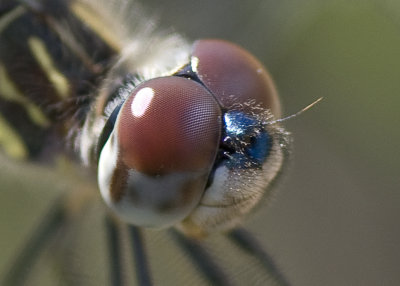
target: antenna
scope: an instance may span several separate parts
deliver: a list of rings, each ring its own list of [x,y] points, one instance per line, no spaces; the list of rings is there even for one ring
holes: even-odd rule
[[[319,98],[310,104],[294,114],[290,115],[286,117],[274,120],[270,122],[267,123],[269,124],[274,124],[280,122],[286,121],[292,118],[296,117],[306,111],[313,107],[315,105],[323,99],[323,97],[321,97]]]

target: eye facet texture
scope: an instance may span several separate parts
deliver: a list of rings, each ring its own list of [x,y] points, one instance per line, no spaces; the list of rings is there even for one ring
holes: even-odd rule
[[[280,106],[278,96],[274,85],[268,73],[262,64],[252,55],[242,48],[232,43],[226,41],[213,39],[195,41],[192,56],[192,67],[195,71],[200,79],[215,96],[223,107],[229,108],[236,104],[242,104],[252,100],[257,104],[266,109],[269,109],[276,118],[280,118]]]
[[[134,92],[123,106],[118,121],[118,136],[120,147],[120,156],[125,165],[140,172],[151,175],[158,175],[181,171],[191,171],[208,170],[213,163],[218,145],[221,129],[221,111],[215,100],[207,90],[199,84],[187,79],[176,77],[168,77],[150,80],[137,87]]]

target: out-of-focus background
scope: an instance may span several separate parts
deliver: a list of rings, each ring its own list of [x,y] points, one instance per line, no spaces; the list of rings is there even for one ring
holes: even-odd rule
[[[205,38],[223,38],[238,43],[253,53],[264,62],[275,80],[281,96],[285,116],[294,113],[320,97],[325,97],[322,102],[300,116],[284,124],[294,137],[293,159],[274,202],[251,219],[248,224],[272,254],[293,285],[305,286],[368,285],[400,285],[399,263],[400,259],[400,177],[399,173],[400,143],[400,1],[320,1],[210,0],[202,1],[172,0],[168,1],[146,0],[146,10],[157,15],[160,25],[173,28],[190,39]],[[3,160],[0,163],[0,228],[1,270],[6,265],[15,250],[28,234],[51,198],[76,182],[64,172],[33,166],[24,167]]]

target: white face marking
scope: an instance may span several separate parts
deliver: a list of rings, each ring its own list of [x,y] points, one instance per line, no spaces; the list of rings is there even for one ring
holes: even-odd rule
[[[181,221],[193,211],[200,201],[206,183],[202,178],[204,174],[193,172],[177,172],[162,176],[148,176],[134,170],[130,169],[128,173],[126,192],[120,201],[116,203],[112,203],[111,207],[127,222],[133,224],[147,227],[160,228],[169,227]],[[168,211],[159,207],[163,205],[177,205]],[[201,183],[194,184],[190,190],[184,187],[189,182],[195,182],[198,181]],[[187,191],[192,192],[189,199]]]
[[[269,185],[280,170],[285,158],[283,150],[278,141],[274,139],[273,145],[268,159],[260,170],[242,169],[232,171],[225,166],[218,167],[215,171],[213,183],[206,189],[199,205],[182,224],[177,227],[189,234],[196,235],[197,232],[201,234],[224,231],[233,227],[240,223],[243,219],[261,200],[262,196],[268,196],[269,192]]]
[[[149,87],[146,87],[138,91],[131,104],[131,110],[134,117],[141,117],[146,111],[150,105],[155,93],[153,89]]]
[[[199,59],[198,58],[193,56],[191,59],[191,65],[193,72],[197,73],[198,72],[197,69],[199,61]]]
[[[204,191],[206,182],[204,172],[177,172],[162,176],[149,176],[136,171],[132,169],[128,169],[128,175],[126,179],[126,187],[124,188],[122,198],[117,201],[113,200],[111,193],[111,181],[116,171],[119,152],[118,144],[117,140],[118,136],[118,130],[114,130],[101,151],[98,167],[98,183],[102,197],[106,204],[128,223],[148,227],[156,227],[160,228],[172,226],[187,217],[199,203]],[[172,205],[171,210],[162,210],[163,205]],[[191,190],[186,186],[189,182],[191,185]],[[135,202],[138,198],[140,203]]]

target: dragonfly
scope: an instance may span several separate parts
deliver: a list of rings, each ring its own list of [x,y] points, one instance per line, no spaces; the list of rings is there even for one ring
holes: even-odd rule
[[[0,135],[1,151],[16,160],[28,160],[41,163],[63,156],[87,168],[95,178],[92,183],[101,195],[107,244],[107,285],[166,285],[157,269],[157,261],[167,261],[152,254],[152,237],[169,241],[169,246],[157,246],[160,251],[176,246],[170,256],[182,257],[179,266],[169,265],[168,272],[172,277],[190,273],[188,280],[193,285],[290,285],[263,246],[252,233],[242,226],[247,216],[266,201],[283,170],[290,153],[291,136],[281,125],[280,102],[273,82],[267,70],[254,56],[238,45],[220,39],[201,39],[191,43],[179,35],[156,30],[154,24],[142,15],[141,7],[135,1],[53,0],[3,0],[0,4]],[[2,285],[30,285],[31,269],[51,240],[65,236],[73,213],[83,214],[92,197],[83,190],[77,193],[67,193],[52,202],[48,212],[5,273]],[[237,273],[240,268],[249,275]],[[217,251],[223,246],[226,251]]]

